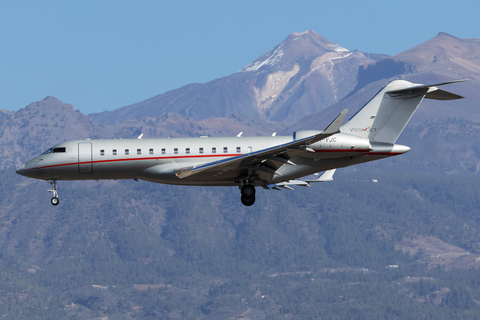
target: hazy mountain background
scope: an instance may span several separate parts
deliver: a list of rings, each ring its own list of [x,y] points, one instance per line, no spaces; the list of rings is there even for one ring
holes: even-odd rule
[[[478,85],[480,80],[480,39],[460,39],[444,33],[395,56],[349,51],[312,31],[290,34],[284,41],[235,74],[203,84],[192,84],[110,112],[86,115],[51,96],[13,112],[0,109],[1,187],[3,192],[0,225],[0,314],[7,319],[235,319],[453,319],[475,319],[480,311],[480,284],[479,155],[480,118]],[[60,206],[50,206],[49,184],[15,175],[15,167],[60,141],[81,138],[132,138],[144,133],[144,138],[237,135],[269,135],[273,132],[288,134],[300,129],[322,129],[345,107],[351,116],[385,84],[397,78],[425,84],[457,79],[471,80],[441,88],[466,97],[457,101],[424,101],[398,142],[413,147],[410,152],[399,157],[339,170],[332,182],[288,192],[259,190],[255,206],[242,207],[236,188],[179,187],[132,181],[60,182]]]

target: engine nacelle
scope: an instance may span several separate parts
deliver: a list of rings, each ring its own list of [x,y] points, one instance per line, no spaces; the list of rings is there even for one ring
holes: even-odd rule
[[[310,146],[315,152],[308,152],[302,156],[314,158],[337,158],[357,155],[368,154],[371,149],[370,141],[368,139],[342,133],[338,133],[321,140],[321,141],[315,143]],[[298,131],[293,134],[293,138],[296,140],[311,136],[323,132],[316,130],[301,130],[303,131]]]

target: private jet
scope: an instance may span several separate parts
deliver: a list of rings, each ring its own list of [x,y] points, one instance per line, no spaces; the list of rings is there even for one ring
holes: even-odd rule
[[[287,136],[266,136],[244,137],[241,133],[234,137],[212,137],[149,139],[130,139],[80,140],[61,142],[20,166],[15,172],[21,175],[50,182],[51,187],[48,191],[54,193],[50,203],[55,206],[59,204],[57,182],[63,180],[84,180],[129,179],[176,185],[207,186],[232,186],[239,187],[242,205],[251,206],[255,203],[256,187],[267,189],[293,189],[292,186],[308,186],[312,183],[332,180],[335,169],[390,157],[406,153],[411,148],[395,143],[401,133],[423,99],[451,100],[464,98],[458,95],[439,89],[438,86],[464,81],[458,80],[428,85],[412,83],[404,80],[395,80],[384,87],[362,108],[344,124],[348,109],[342,111],[325,130],[301,130]],[[302,178],[323,172],[317,179]]]

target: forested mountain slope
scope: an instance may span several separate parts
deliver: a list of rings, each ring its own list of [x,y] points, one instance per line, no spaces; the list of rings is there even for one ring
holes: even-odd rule
[[[201,188],[158,185],[145,182],[64,182],[60,184],[62,204],[54,208],[48,202],[47,183],[24,179],[10,170],[2,170],[1,189],[13,196],[2,198],[1,263],[12,279],[12,286],[17,282],[31,284],[27,295],[36,305],[50,307],[49,319],[53,313],[65,318],[87,319],[92,316],[129,314],[132,318],[167,317],[206,319],[236,316],[248,311],[251,319],[276,318],[291,314],[308,319],[319,312],[328,317],[353,315],[360,306],[365,317],[389,315],[396,320],[398,314],[429,313],[432,319],[443,315],[467,317],[480,311],[475,303],[480,297],[479,272],[451,271],[447,273],[432,267],[443,263],[419,247],[415,255],[396,250],[411,238],[434,237],[439,244],[448,243],[452,251],[437,253],[445,256],[459,251],[469,253],[452,262],[455,268],[480,266],[476,259],[480,257],[478,176],[395,175],[395,164],[386,161],[384,169],[361,167],[355,170],[346,169],[339,172],[333,182],[285,192],[258,190],[258,205],[250,208],[238,206],[238,191],[233,188]],[[36,309],[21,304],[26,319]],[[12,307],[20,306],[11,300]],[[24,294],[19,288],[17,296]]]

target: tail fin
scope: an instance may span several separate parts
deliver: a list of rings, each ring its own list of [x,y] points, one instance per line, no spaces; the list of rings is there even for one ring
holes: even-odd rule
[[[381,90],[361,109],[346,123],[340,129],[341,132],[358,136],[379,142],[395,143],[397,139],[423,99],[427,98],[441,100],[449,100],[460,99],[464,97],[439,89],[435,86],[464,81],[460,80],[428,85],[416,84],[402,80],[397,80],[390,83]]]

